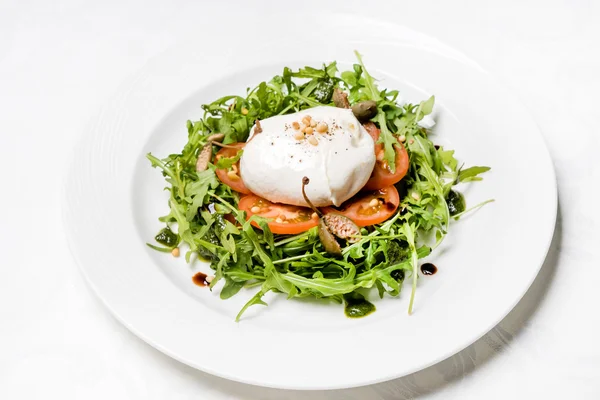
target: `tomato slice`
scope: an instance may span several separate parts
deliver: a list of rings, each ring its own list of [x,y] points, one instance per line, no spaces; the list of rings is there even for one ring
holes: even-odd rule
[[[251,193],[249,189],[245,185],[241,178],[240,163],[239,161],[233,165],[231,169],[216,169],[216,174],[220,181],[234,190],[240,193],[247,194]],[[235,157],[240,149],[244,149],[245,143],[242,142],[238,143],[228,144],[232,147],[225,147],[218,151],[215,157],[216,161],[224,157]]]
[[[364,187],[365,190],[376,190],[399,182],[406,174],[409,168],[409,160],[408,153],[402,144],[395,146],[396,155],[395,162],[396,171],[392,173],[388,165],[383,159],[384,145],[377,142],[381,132],[373,122],[368,122],[363,125],[375,142],[375,153],[377,160],[373,171],[370,178]]]
[[[282,234],[297,234],[308,230],[318,224],[318,219],[310,208],[284,204],[274,203],[255,195],[251,194],[242,197],[239,202],[238,207],[241,210],[246,211],[248,219],[253,215],[257,215],[272,220],[267,224],[273,233]],[[252,223],[255,227],[260,228],[257,223],[253,221]]]
[[[342,214],[354,221],[358,226],[362,227],[381,223],[385,221],[395,214],[400,202],[399,194],[395,186],[391,185],[380,189],[372,191],[359,193],[347,201],[338,209],[333,207],[323,208],[323,213],[334,212]]]

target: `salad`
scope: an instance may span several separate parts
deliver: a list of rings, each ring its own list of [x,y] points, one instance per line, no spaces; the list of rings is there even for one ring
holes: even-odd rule
[[[375,310],[375,306],[365,300],[365,291],[375,288],[380,296],[399,297],[405,280],[410,287],[408,313],[412,313],[419,274],[419,260],[429,255],[442,242],[454,220],[492,199],[467,209],[464,196],[453,187],[457,184],[481,180],[480,175],[491,168],[482,166],[463,167],[454,156],[454,151],[434,144],[428,131],[432,124],[433,96],[417,104],[401,103],[396,90],[379,89],[356,51],[357,61],[352,70],[339,72],[335,61],[318,68],[307,67],[294,71],[286,67],[281,74],[248,90],[246,96],[230,95],[203,106],[204,116],[197,121],[187,121],[188,141],[180,153],[161,158],[147,154],[152,166],[160,169],[167,183],[169,213],[158,219],[166,225],[154,238],[160,245],[148,244],[151,248],[178,256],[181,248],[186,248],[185,259],[189,263],[198,258],[209,262],[214,275],[206,278],[211,290],[220,284],[220,298],[226,299],[238,294],[242,288],[256,291],[236,316],[236,322],[251,305],[266,305],[262,297],[269,292],[281,293],[289,297],[312,297],[344,304],[348,317],[363,316]]]

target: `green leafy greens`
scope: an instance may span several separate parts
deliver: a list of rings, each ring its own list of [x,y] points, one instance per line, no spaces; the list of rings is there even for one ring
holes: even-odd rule
[[[401,104],[397,103],[398,91],[379,90],[373,77],[367,72],[360,55],[356,53],[359,63],[354,65],[352,70],[339,73],[335,61],[319,68],[307,67],[294,71],[285,67],[283,73],[247,91],[246,96],[226,96],[202,107],[205,115],[197,121],[187,121],[188,141],[180,154],[172,154],[163,159],[147,154],[152,166],[160,169],[168,185],[166,189],[169,193],[169,213],[158,219],[168,225],[157,237],[165,247],[149,246],[157,250],[167,252],[181,243],[187,244],[186,261],[191,262],[193,256],[208,260],[215,273],[211,288],[224,281],[219,297],[226,299],[236,294],[243,288],[260,287],[239,313],[236,320],[251,306],[257,304],[266,305],[262,298],[269,291],[286,294],[288,298],[313,297],[342,302],[345,295],[363,289],[377,288],[379,295],[399,296],[405,276],[411,281],[410,314],[413,307],[418,276],[417,263],[441,243],[448,231],[451,218],[464,214],[464,198],[452,188],[459,183],[481,180],[480,174],[489,171],[488,167],[461,168],[454,156],[454,151],[435,146],[429,138],[427,130],[419,125],[422,118],[432,112],[435,100],[433,96],[418,104]],[[272,234],[265,219],[255,216],[248,221],[244,212],[238,210],[239,194],[220,182],[215,173],[215,168],[229,168],[243,155],[240,150],[234,158],[223,158],[199,173],[194,167],[199,154],[211,134],[220,133],[224,135],[223,144],[246,141],[254,121],[322,105],[333,106],[332,95],[335,87],[347,91],[350,104],[366,100],[376,100],[378,113],[371,119],[381,130],[379,142],[383,144],[386,160],[392,171],[396,169],[394,146],[405,146],[411,160],[407,176],[396,185],[403,199],[397,213],[387,221],[372,227],[362,229],[359,240],[342,248],[342,258],[327,255],[319,239],[316,227],[295,236]],[[263,229],[251,226],[252,219]],[[219,149],[213,146],[213,154]]]

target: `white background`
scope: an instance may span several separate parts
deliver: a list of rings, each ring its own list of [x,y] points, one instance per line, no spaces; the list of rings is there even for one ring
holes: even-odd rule
[[[227,1],[220,5],[190,1],[157,2],[113,1],[96,2],[0,0],[0,159],[2,166],[0,197],[0,399],[199,399],[402,399],[407,398],[458,399],[600,398],[600,289],[600,222],[598,203],[600,177],[598,117],[600,108],[600,3],[591,0],[406,2],[301,1],[294,8],[282,2]],[[322,392],[292,392],[254,387],[218,379],[173,361],[139,340],[114,320],[87,288],[67,249],[61,218],[60,190],[73,146],[89,120],[117,88],[152,58],[176,43],[191,38],[218,40],[218,28],[210,38],[199,37],[203,24],[216,23],[225,30],[233,14],[247,16],[248,36],[239,40],[252,41],[252,23],[268,23],[268,11],[288,7],[291,21],[299,11],[313,13],[315,24],[322,9],[361,13],[422,31],[462,51],[498,77],[523,101],[543,132],[555,164],[559,189],[559,216],[552,248],[539,276],[526,296],[501,324],[469,348],[442,363],[396,381],[351,390]],[[507,132],[507,146],[519,146],[519,139]],[[199,338],[199,345],[213,346],[212,338]],[[511,276],[498,284],[511,285]],[[545,199],[522,199],[529,202],[541,202]]]

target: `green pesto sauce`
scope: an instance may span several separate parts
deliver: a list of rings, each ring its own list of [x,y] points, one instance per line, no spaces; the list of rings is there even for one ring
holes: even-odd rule
[[[448,205],[448,209],[451,216],[453,216],[465,211],[466,207],[466,203],[463,195],[459,192],[451,189],[447,196],[446,201]]]
[[[366,316],[375,311],[377,307],[365,299],[362,295],[358,293],[352,292],[344,295],[345,305],[345,313],[347,317],[352,318],[358,318]]]
[[[178,236],[174,233],[171,231],[169,227],[165,227],[167,228],[163,228],[155,237],[155,240],[159,243],[164,245],[165,246],[170,247],[174,247],[177,245],[178,241]]]

